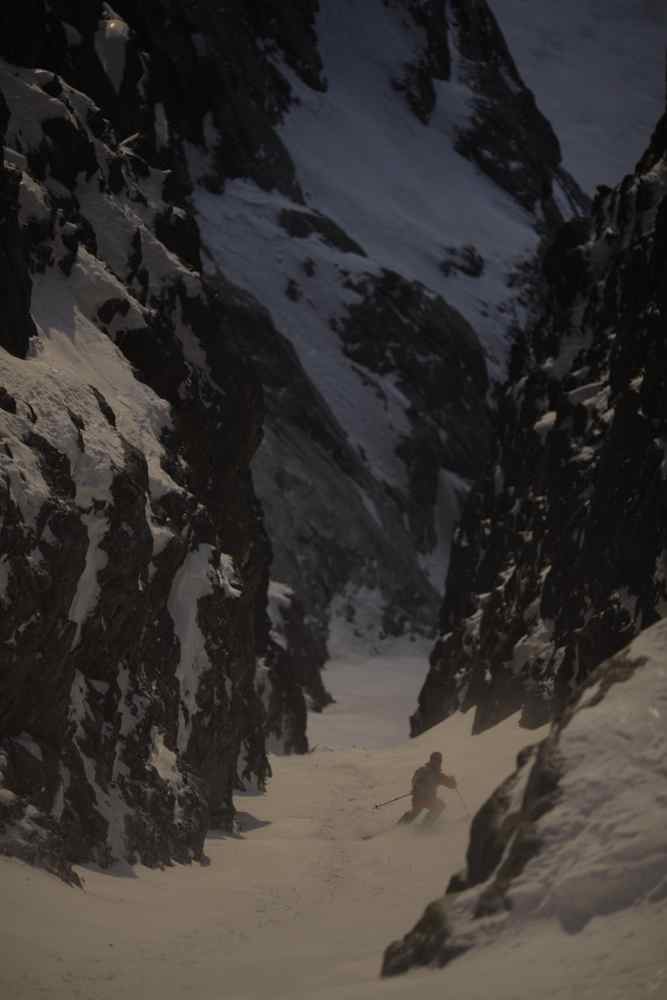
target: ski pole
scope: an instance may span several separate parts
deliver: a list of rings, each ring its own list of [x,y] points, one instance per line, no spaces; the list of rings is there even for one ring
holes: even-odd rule
[[[374,809],[377,809],[410,796],[411,796],[412,792],[409,792],[404,794],[383,802],[374,805]]]
[[[467,817],[469,818],[469,812],[465,802],[458,788],[456,788],[457,794],[458,794],[464,808],[466,816]]]

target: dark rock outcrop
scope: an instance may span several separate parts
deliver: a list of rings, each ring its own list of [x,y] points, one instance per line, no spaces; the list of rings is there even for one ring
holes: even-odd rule
[[[25,357],[30,339],[36,332],[29,312],[30,289],[30,279],[24,256],[23,241],[18,222],[18,202],[20,173],[4,164],[4,149],[2,143],[10,113],[3,95],[0,90],[0,231],[3,237],[0,246],[0,347],[19,357]]]
[[[278,219],[280,225],[293,237],[299,239],[304,239],[314,234],[318,235],[324,243],[337,249],[344,253],[352,253],[362,256],[366,256],[362,247],[348,236],[334,221],[319,213],[312,213],[294,209],[283,209],[280,213]]]
[[[345,355],[372,375],[393,375],[400,390],[409,399],[408,416],[416,428],[405,446],[410,451],[412,442],[430,436],[436,441],[433,455],[422,455],[421,462],[435,477],[440,466],[456,469],[462,477],[471,478],[484,464],[484,453],[488,443],[488,416],[485,404],[488,380],[482,349],[472,329],[462,316],[441,298],[430,294],[416,282],[409,282],[396,273],[384,270],[378,277],[370,276],[349,284],[360,296],[359,302],[349,306],[348,315],[340,323],[340,335]],[[413,481],[409,495],[418,502],[420,491],[418,483]],[[409,469],[414,470],[418,459],[410,457],[404,459]],[[432,496],[429,507],[435,504]]]
[[[305,626],[303,606],[291,589],[275,581],[270,581],[268,588],[268,599],[266,611],[268,619],[258,631],[262,638],[258,646],[259,658],[256,685],[265,708],[267,745],[269,750],[280,753],[304,753],[309,749],[306,737],[306,707],[301,692],[307,692],[307,707],[319,712],[333,700],[324,687],[319,670],[328,658],[324,641],[318,642],[312,630]]]
[[[667,436],[664,402],[665,362],[664,348],[667,192],[663,175],[667,153],[665,121],[659,123],[646,156],[618,188],[599,190],[591,220],[571,222],[559,231],[544,256],[542,272],[535,282],[531,322],[513,343],[508,382],[497,397],[495,457],[484,480],[470,497],[455,539],[439,639],[411,728],[418,733],[460,707],[477,706],[477,730],[522,707],[526,725],[548,718],[600,661],[620,649],[633,635],[663,616],[665,607],[665,451]]]

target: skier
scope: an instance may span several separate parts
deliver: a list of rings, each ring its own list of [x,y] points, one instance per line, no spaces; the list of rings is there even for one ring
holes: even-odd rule
[[[443,802],[437,798],[437,790],[440,785],[450,788],[456,788],[457,784],[455,778],[441,771],[442,754],[436,751],[431,754],[428,762],[416,770],[412,780],[412,807],[398,820],[399,824],[405,824],[410,823],[417,818],[424,809],[428,810],[428,815],[424,820],[421,826],[429,826],[436,821],[445,808]]]

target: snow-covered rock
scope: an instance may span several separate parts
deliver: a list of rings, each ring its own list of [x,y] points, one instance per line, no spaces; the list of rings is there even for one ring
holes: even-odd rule
[[[111,123],[88,95],[46,70],[0,62],[5,155],[0,171],[2,222],[0,320],[0,644],[0,744],[2,755],[0,848],[68,876],[70,861],[163,863],[200,857],[207,828],[233,822],[232,792],[248,779],[261,785],[269,772],[265,751],[267,718],[254,678],[259,641],[271,645],[263,617],[270,552],[248,466],[260,440],[263,405],[258,379],[225,330],[224,295],[208,293],[199,274],[199,230],[175,173],[138,155],[134,137],[119,143]],[[83,14],[78,38],[47,14],[34,26],[37,51],[41,28],[51,35],[55,62],[60,38],[64,67],[94,91],[96,74],[88,71],[93,41],[117,93],[133,64],[129,47],[137,40],[104,5],[105,22],[85,41],[92,22]],[[292,676],[289,651],[268,676],[289,717],[291,746],[305,745],[305,704],[301,683]],[[22,20],[2,42],[20,56]],[[281,717],[272,719],[272,730],[281,735]]]
[[[584,683],[576,699],[563,712],[544,741],[519,753],[517,771],[495,792],[473,819],[465,871],[453,878],[444,897],[431,903],[412,931],[385,951],[383,973],[390,976],[420,965],[444,966],[462,953],[500,939],[510,932],[523,932],[537,922],[558,921],[564,931],[575,935],[591,921],[643,904],[658,906],[667,898],[667,724],[667,622],[661,621],[644,631],[621,652],[600,666]]]
[[[317,641],[314,631],[307,626],[303,606],[291,588],[273,579],[269,584],[267,605],[268,627],[258,629],[257,653],[259,657],[256,679],[256,686],[264,707],[267,748],[271,753],[304,753],[309,749],[306,734],[306,713],[308,709],[319,712],[333,699],[324,686],[320,670],[327,658],[325,644]]]

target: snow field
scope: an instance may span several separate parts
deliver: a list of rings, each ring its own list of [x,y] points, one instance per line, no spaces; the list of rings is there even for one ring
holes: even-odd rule
[[[336,613],[338,602],[334,602],[329,647],[332,658],[326,664],[323,680],[336,702],[321,713],[310,713],[308,720],[308,737],[311,748],[331,750],[344,748],[381,749],[392,747],[404,742],[409,737],[409,716],[414,711],[416,696],[426,676],[431,642],[423,637],[374,641],[374,626],[379,614],[373,609],[378,600],[372,591],[357,594],[360,603],[366,602],[366,607],[357,608],[355,627],[361,634],[355,635],[345,619]],[[367,623],[367,631],[361,631]]]
[[[512,719],[482,737],[469,736],[472,717],[459,715],[414,741],[381,750],[316,751],[303,757],[273,758],[274,776],[267,796],[245,795],[236,799],[243,830],[238,839],[212,833],[206,845],[211,866],[176,866],[164,872],[138,868],[132,878],[83,869],[85,892],[72,891],[51,876],[10,860],[0,862],[5,899],[0,926],[4,954],[13,956],[0,967],[0,992],[25,1000],[46,991],[55,1000],[81,992],[92,1000],[140,995],[175,1000],[189,994],[200,999],[354,995],[364,981],[373,994],[386,986],[377,981],[382,950],[392,938],[404,933],[420,914],[426,900],[443,890],[449,877],[463,862],[469,826],[458,797],[448,793],[444,825],[436,832],[394,827],[404,803],[374,811],[373,804],[408,790],[412,772],[436,747],[445,753],[445,765],[457,775],[470,809],[476,809],[510,769],[527,736]]]

